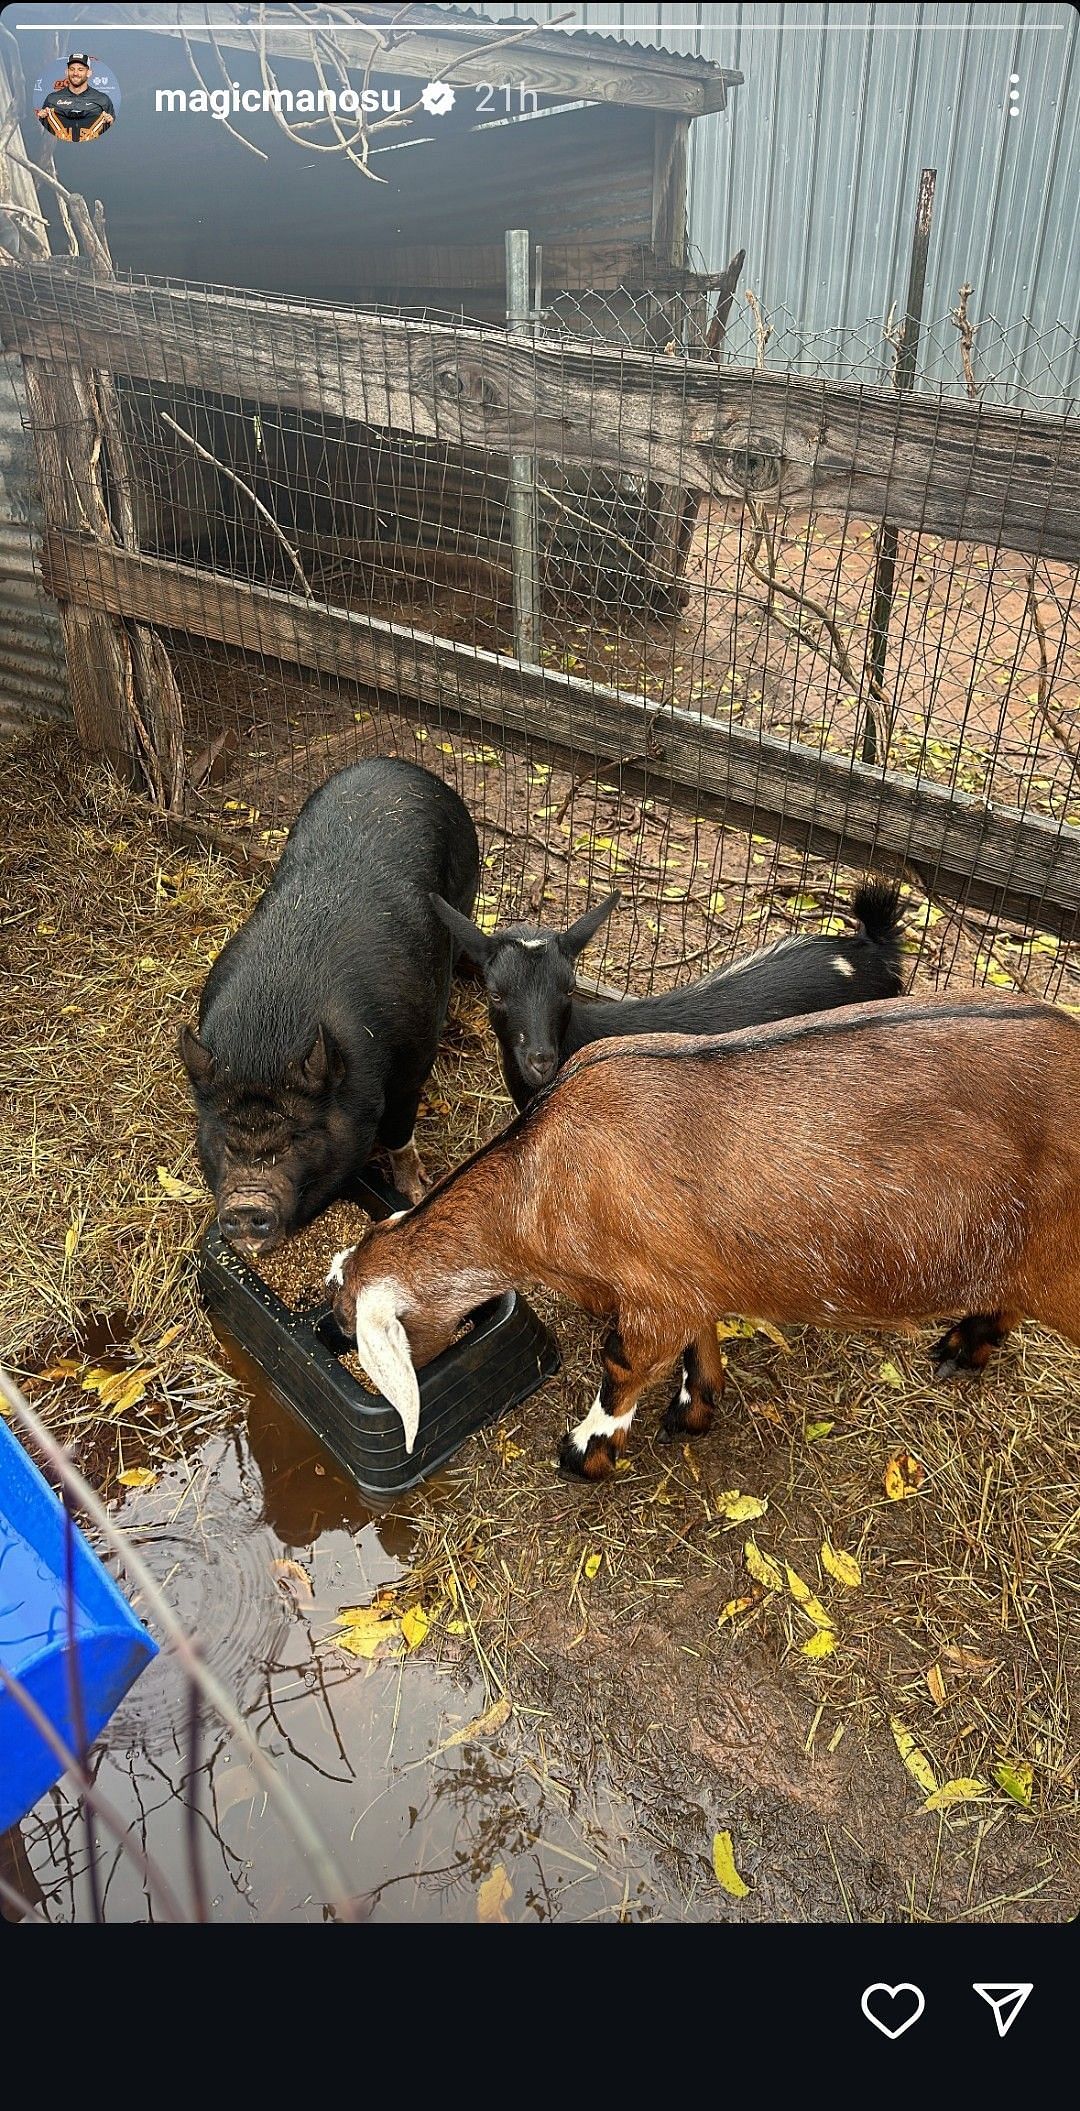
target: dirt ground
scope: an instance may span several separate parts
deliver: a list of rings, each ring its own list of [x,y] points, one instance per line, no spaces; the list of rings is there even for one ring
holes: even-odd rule
[[[680,578],[681,613],[667,621],[650,618],[628,579],[612,574],[604,598],[575,603],[556,584],[568,575],[553,570],[544,588],[540,658],[556,670],[718,719],[733,727],[841,755],[861,753],[865,722],[860,697],[870,653],[880,531],[877,524],[823,513],[759,517],[757,525],[739,508],[712,501],[699,506]],[[874,706],[878,757],[895,768],[1034,815],[1080,817],[1080,614],[1075,567],[906,530],[897,536],[880,699]],[[409,553],[390,538],[389,525],[382,566],[361,571],[341,557],[311,560],[312,589],[334,605],[397,620],[482,649],[513,653],[512,558],[475,569]],[[425,500],[402,493],[400,504],[422,518]]]
[[[417,1659],[509,1706],[471,1764],[503,1767],[511,1801],[541,1786],[602,1866],[619,1870],[627,1916],[640,1880],[653,1917],[807,1920],[1061,1920],[1079,1911],[1078,1356],[1052,1337],[1024,1327],[980,1384],[935,1388],[928,1383],[928,1336],[730,1334],[728,1398],[710,1436],[689,1445],[664,1439],[647,1404],[637,1418],[625,1472],[599,1490],[561,1481],[553,1466],[559,1435],[595,1392],[596,1334],[574,1309],[536,1299],[559,1335],[565,1367],[535,1398],[468,1442],[446,1473],[393,1508],[378,1529],[404,1552],[395,1585],[428,1623]],[[114,1501],[144,1500],[131,1474],[185,1480],[208,1443],[232,1457],[231,1431],[256,1421],[197,1301],[191,1256],[209,1212],[194,1158],[192,1117],[174,1045],[216,951],[248,912],[259,886],[216,854],[169,842],[113,780],[56,744],[40,744],[3,765],[8,991],[0,1060],[5,1168],[0,1352],[95,1483]],[[703,931],[735,950],[760,929],[820,924],[841,910],[851,875],[701,824],[695,829],[590,786],[617,853],[657,846],[629,875],[638,914],[655,915],[660,963],[673,974],[703,872],[729,890],[730,910],[697,909]],[[458,986],[418,1139],[431,1170],[455,1163],[509,1113],[475,984]],[[1076,956],[938,905],[907,889],[914,978],[1028,977],[1080,1002]],[[574,892],[597,848],[518,846],[505,759],[470,760],[434,729],[417,751],[451,773],[478,771],[508,821],[484,827],[486,911],[502,914],[523,869],[546,907]],[[550,769],[528,796],[557,811],[573,787]],[[326,772],[309,752],[292,790]],[[257,837],[262,816],[237,811],[238,832]],[[87,1317],[114,1316],[112,1348]],[[737,1879],[713,1850],[728,1833]]]

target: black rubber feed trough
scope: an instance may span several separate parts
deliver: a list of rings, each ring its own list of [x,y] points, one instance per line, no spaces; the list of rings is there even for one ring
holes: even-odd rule
[[[227,1243],[215,1225],[205,1235],[198,1262],[199,1286],[207,1306],[227,1331],[260,1366],[274,1395],[314,1433],[367,1497],[379,1502],[409,1489],[448,1461],[470,1434],[529,1396],[561,1367],[557,1342],[523,1298],[513,1290],[477,1309],[470,1332],[419,1372],[421,1412],[414,1452],[406,1453],[400,1415],[382,1396],[368,1390],[339,1359],[353,1347],[334,1323],[330,1302],[300,1312],[289,1308]],[[348,1195],[375,1219],[408,1205],[370,1166]]]

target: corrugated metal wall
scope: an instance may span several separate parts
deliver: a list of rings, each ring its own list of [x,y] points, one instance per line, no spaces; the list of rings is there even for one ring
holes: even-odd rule
[[[68,711],[68,691],[56,606],[44,595],[36,576],[37,509],[32,494],[31,444],[23,423],[25,406],[18,359],[0,357],[0,729],[23,724],[28,720],[65,716]]]
[[[955,332],[947,321],[962,281],[972,283],[976,373],[990,382],[987,399],[1063,405],[1080,394],[1080,274],[1076,233],[1080,192],[1080,18],[1064,0],[1005,0],[1005,4],[761,5],[579,5],[574,26],[701,55],[744,72],[726,113],[697,120],[692,129],[690,240],[712,269],[744,246],[748,254],[741,287],[755,290],[775,328],[768,363],[876,378],[888,369],[881,327],[894,301],[902,305],[919,170],[936,166],[938,181],[926,296],[920,378],[960,386]],[[731,356],[753,355],[746,305],[737,300],[728,332]],[[558,5],[508,7],[498,1],[479,12],[549,19],[566,11]],[[1018,76],[1019,115],[1009,116],[1011,76]]]

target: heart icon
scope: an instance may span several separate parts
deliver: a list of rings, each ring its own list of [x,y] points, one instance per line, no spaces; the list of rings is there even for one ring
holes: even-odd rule
[[[895,2040],[916,2022],[924,2012],[925,2002],[921,1989],[907,1982],[892,1986],[879,1981],[867,1988],[862,1995],[861,2008],[867,2019],[889,2039]],[[883,2019],[885,2015],[895,2016],[897,1999],[902,1996],[911,1996],[915,2006],[897,2023]],[[877,2006],[884,2014],[874,2012],[873,1997],[878,1997]],[[902,2002],[902,2008],[908,2005]]]

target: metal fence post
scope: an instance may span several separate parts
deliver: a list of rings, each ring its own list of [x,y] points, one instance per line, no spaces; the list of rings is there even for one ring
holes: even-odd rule
[[[924,168],[920,176],[916,218],[912,243],[904,322],[897,355],[893,384],[898,392],[910,393],[914,381],[923,308],[928,250],[937,171]],[[899,530],[886,520],[881,527],[875,573],[868,656],[869,687],[879,697],[883,688],[890,616],[893,602]],[[878,759],[876,722],[869,700],[865,709],[862,752],[863,762],[873,763]],[[884,746],[887,754],[890,727],[887,723]]]
[[[534,666],[540,662],[540,599],[535,456],[515,453],[509,456],[509,512],[512,548],[515,657]],[[530,299],[529,238],[528,230],[506,230],[505,238],[507,294],[507,329],[514,335],[533,337],[533,313]]]

